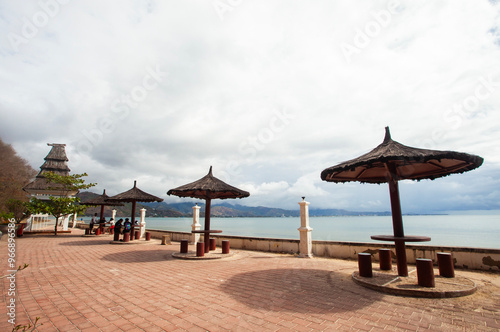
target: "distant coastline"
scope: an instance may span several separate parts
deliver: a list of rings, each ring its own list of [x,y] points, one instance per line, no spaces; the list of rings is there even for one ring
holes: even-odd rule
[[[223,202],[212,204],[211,213],[211,217],[230,218],[235,218],[256,217],[260,218],[271,217],[275,218],[280,217],[300,217],[299,207],[295,210],[259,206],[254,207]],[[194,201],[182,203],[137,203],[136,217],[140,217],[140,209],[146,208],[146,216],[149,218],[192,218]],[[341,209],[329,209],[309,208],[309,217],[347,217],[352,216],[356,217],[367,216],[391,216],[391,212],[387,211],[377,212],[378,211],[368,212],[352,211]],[[488,214],[500,214],[500,210],[478,210],[473,211],[438,211],[418,213],[403,213],[403,216],[440,216],[460,214],[475,214],[479,215]],[[110,217],[113,209],[117,210],[119,215],[129,215],[131,210],[130,203],[123,206],[114,207],[106,206],[104,212],[104,217]],[[94,198],[100,195],[89,192],[83,192],[77,195],[83,202]],[[91,216],[95,213],[100,213],[100,207],[91,207],[81,216]],[[204,202],[198,202],[200,208],[200,216],[204,217]]]

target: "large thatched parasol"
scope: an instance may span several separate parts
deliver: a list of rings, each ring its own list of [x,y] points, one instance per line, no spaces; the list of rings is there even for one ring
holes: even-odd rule
[[[389,130],[387,126],[384,142],[371,151],[359,157],[328,168],[321,172],[321,180],[341,183],[355,181],[363,183],[389,183],[394,236],[373,236],[372,239],[395,241],[398,270],[399,276],[408,276],[406,262],[405,242],[416,241],[429,241],[429,237],[405,236],[403,226],[401,208],[399,196],[398,181],[407,179],[412,180],[433,179],[456,173],[461,173],[475,169],[482,164],[483,158],[478,156],[459,152],[422,149],[406,146],[391,139]]]
[[[106,195],[106,192],[104,188],[103,193],[103,194],[93,199],[83,202],[79,203],[82,205],[93,206],[99,206],[101,207],[100,212],[100,220],[102,220],[104,211],[104,206],[122,206],[124,205],[118,202],[113,202],[109,201],[109,197],[110,196]]]
[[[212,166],[211,166],[207,175],[200,179],[194,182],[172,189],[167,192],[168,195],[175,195],[181,197],[189,197],[203,199],[206,201],[205,208],[205,220],[204,231],[203,231],[205,239],[205,252],[209,252],[209,241],[206,240],[209,238],[210,230],[210,219],[211,199],[229,199],[242,198],[250,196],[249,192],[241,190],[226,183],[212,175]]]
[[[134,225],[135,219],[136,202],[159,202],[163,201],[163,199],[145,192],[136,187],[136,182],[138,181],[134,181],[134,187],[129,190],[111,197],[106,201],[113,202],[131,202],[132,206],[131,217],[132,225]]]

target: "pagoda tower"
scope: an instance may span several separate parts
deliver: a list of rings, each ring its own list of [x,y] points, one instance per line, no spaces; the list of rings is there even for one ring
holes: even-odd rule
[[[49,153],[44,159],[45,161],[41,167],[39,172],[34,181],[25,186],[23,189],[34,197],[41,199],[49,199],[50,196],[70,196],[68,197],[74,196],[78,192],[69,192],[58,189],[56,184],[50,183],[46,180],[44,174],[48,172],[52,172],[58,175],[66,176],[69,175],[70,170],[67,164],[68,160],[65,150],[65,144],[47,143],[47,145],[52,147]]]
[[[44,175],[45,173],[52,172],[58,175],[66,176],[69,175],[70,170],[67,164],[68,160],[65,150],[66,144],[47,143],[47,145],[52,147],[48,155],[44,158],[45,162],[40,167],[40,171],[37,175],[34,180],[24,187],[23,190],[29,193],[33,197],[44,200],[48,200],[52,197],[72,197],[78,193],[78,191],[70,191],[66,190],[60,185],[48,182]],[[49,217],[46,215],[32,215],[31,219],[32,223],[32,227],[31,228],[41,221],[45,221]],[[69,215],[63,221],[63,230],[67,230]]]

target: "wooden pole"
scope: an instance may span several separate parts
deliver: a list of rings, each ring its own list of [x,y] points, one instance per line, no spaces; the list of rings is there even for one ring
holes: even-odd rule
[[[101,205],[100,214],[100,220],[102,220],[104,212],[104,205]]]
[[[133,201],[132,204],[132,211],[131,213],[133,214],[131,216],[132,228],[135,223],[135,219],[136,205],[136,201]]]
[[[206,200],[205,211],[205,220],[204,231],[209,231],[210,229],[210,216],[211,202],[211,198],[207,198]],[[204,235],[205,253],[209,253],[210,244],[209,242],[210,234],[211,233],[207,232],[204,233]]]
[[[392,216],[394,237],[404,238],[404,233],[400,200],[399,193],[398,182],[392,179],[388,182],[389,184]],[[407,262],[406,253],[405,240],[395,240],[396,257],[398,273],[399,276],[408,276]]]

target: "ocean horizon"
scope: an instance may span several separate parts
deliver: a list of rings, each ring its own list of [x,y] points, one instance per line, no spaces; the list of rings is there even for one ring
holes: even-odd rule
[[[427,236],[431,238],[430,242],[410,243],[417,245],[445,246],[500,249],[500,211],[483,211],[483,215],[476,212],[458,212],[448,211],[447,214],[404,215],[403,220],[405,235],[412,235]],[[330,217],[310,217],[311,236],[313,240],[324,241],[356,242],[385,243],[380,241],[372,240],[369,236],[376,235],[393,235],[392,216],[332,216]],[[300,217],[227,217],[223,218],[211,217],[211,229],[223,230],[221,235],[289,239],[299,239]],[[183,232],[191,232],[192,217],[176,218],[146,218],[146,228],[150,229]],[[200,216],[201,229],[204,227],[204,218]],[[123,215],[116,218],[125,218]],[[84,218],[88,223],[88,218]]]

